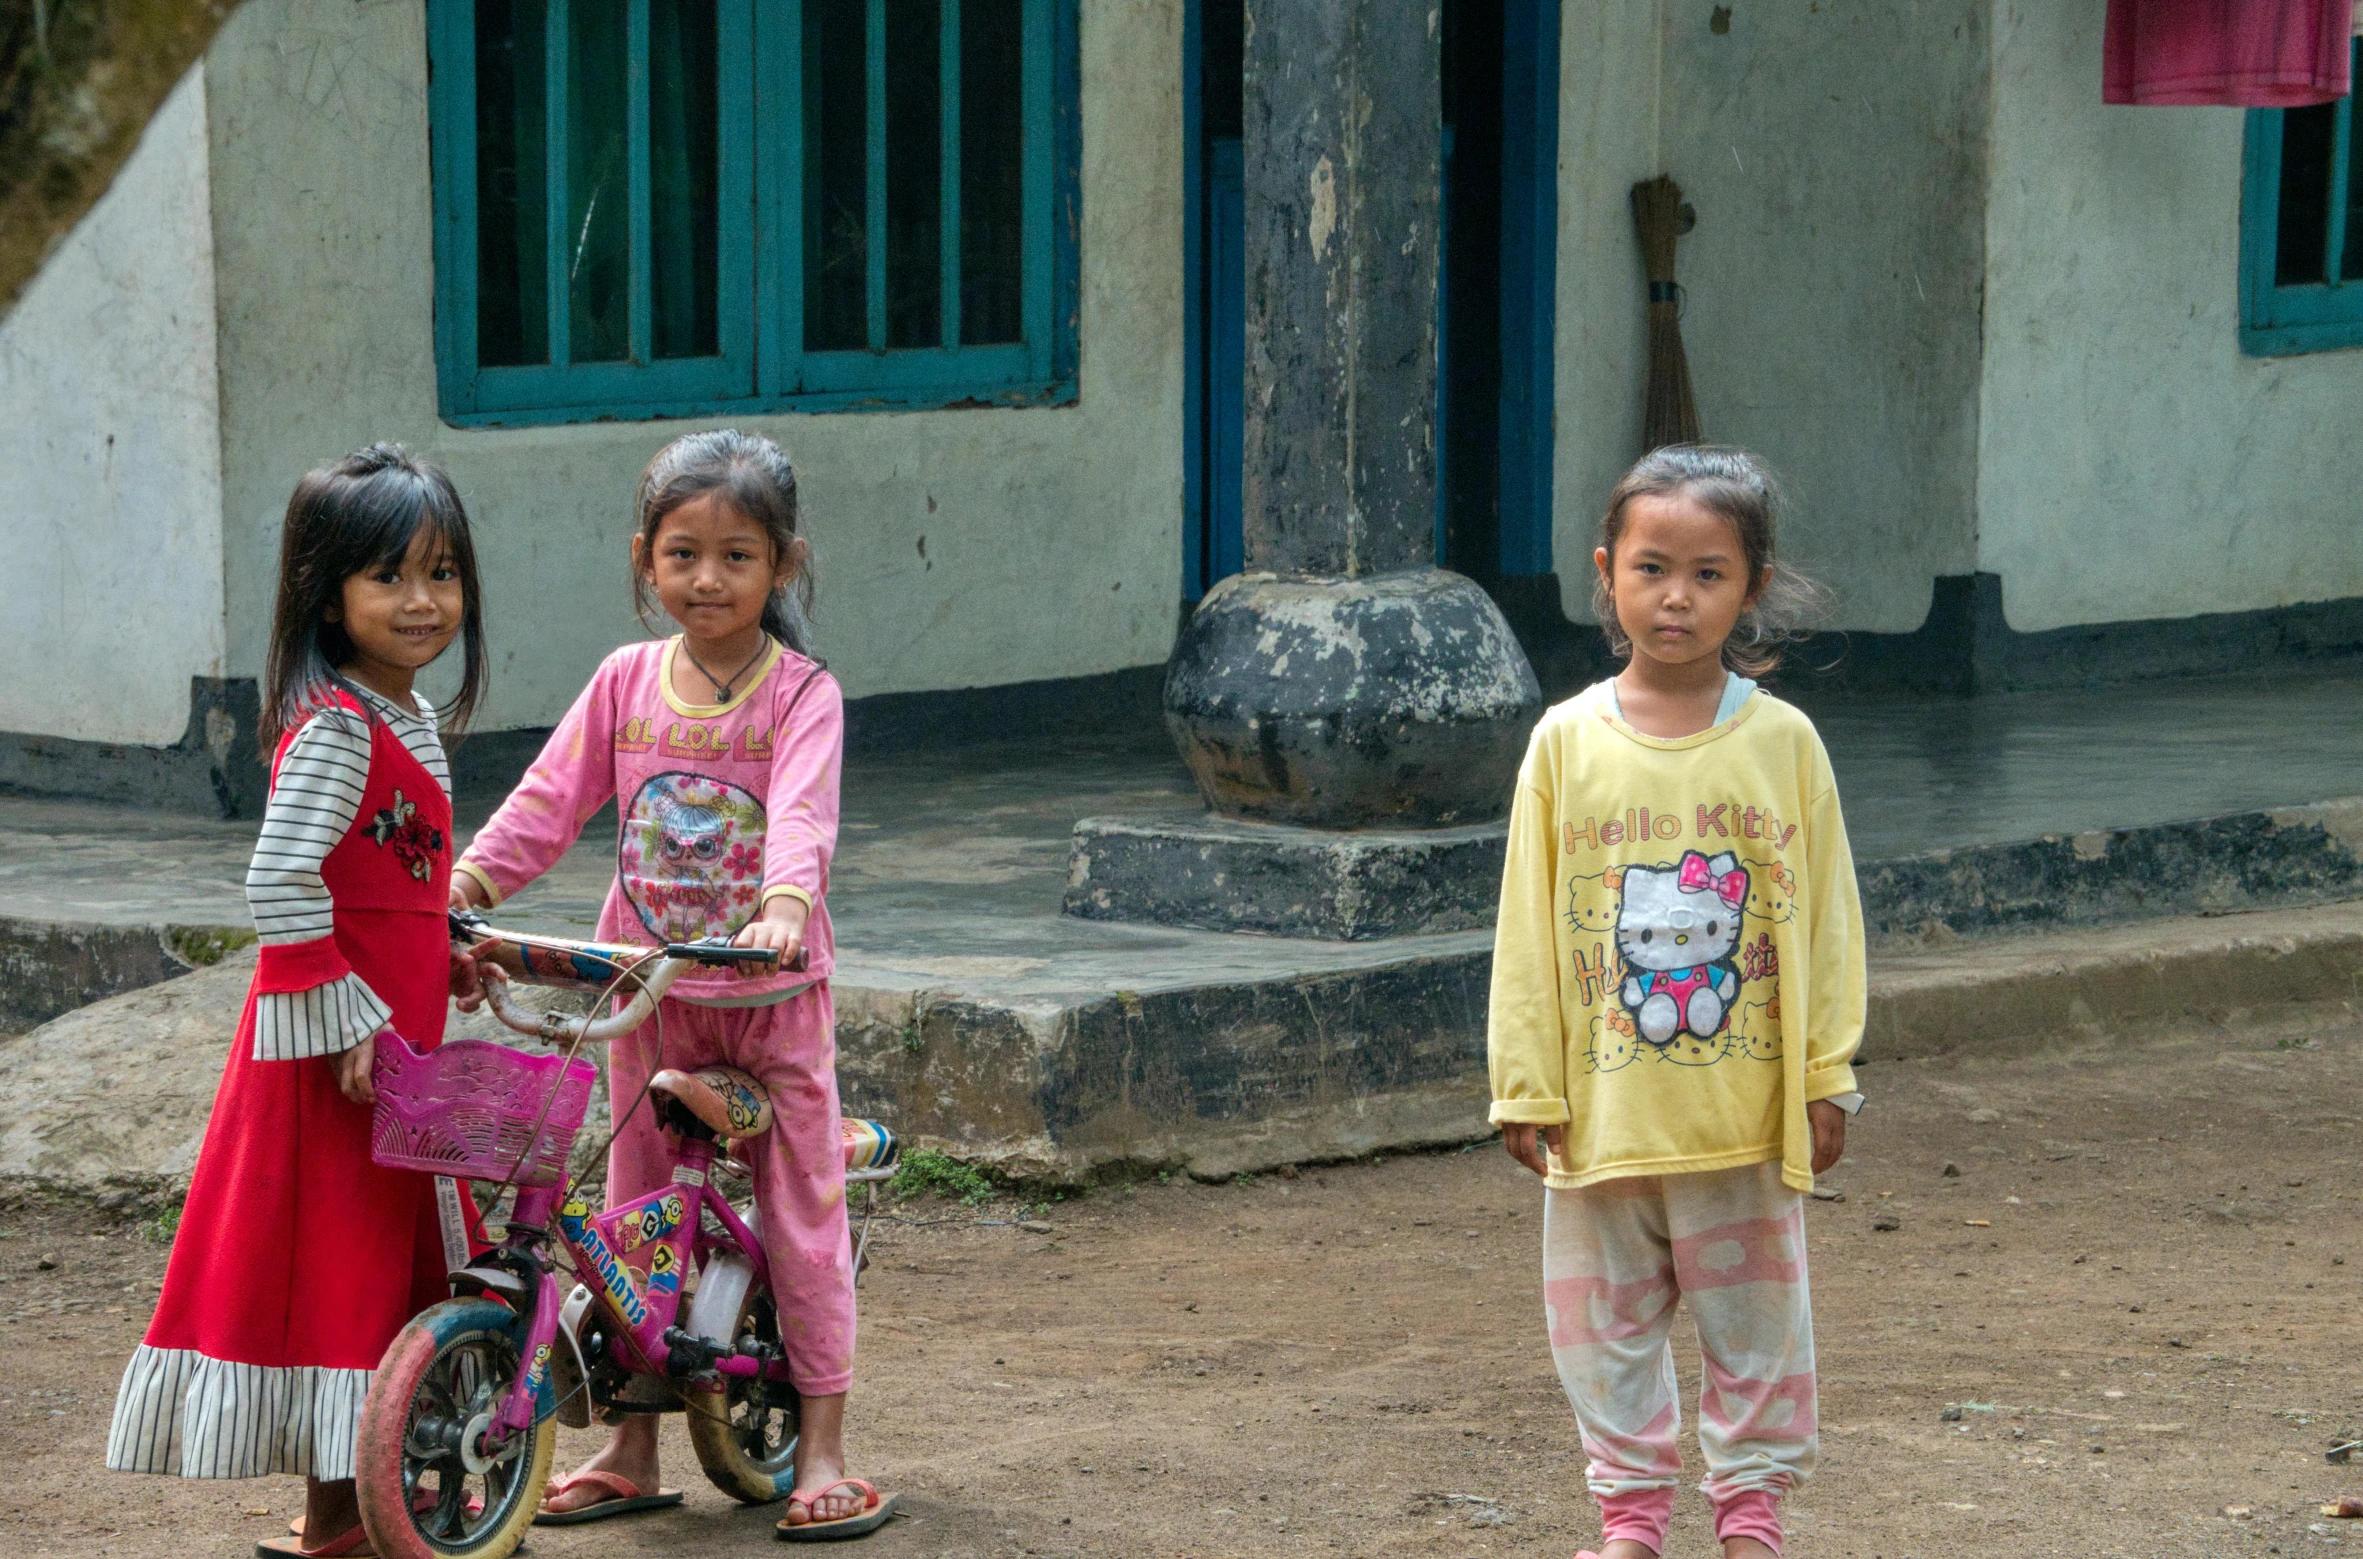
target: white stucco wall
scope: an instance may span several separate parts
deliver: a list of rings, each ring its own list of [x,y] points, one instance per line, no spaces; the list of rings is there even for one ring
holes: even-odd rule
[[[218,37],[209,60],[223,342],[222,409],[232,671],[254,675],[262,656],[278,517],[293,480],[310,464],[372,438],[399,438],[451,470],[478,526],[496,676],[485,726],[552,722],[608,648],[636,636],[624,563],[632,484],[653,451],[697,422],[639,422],[518,430],[453,430],[436,417],[423,7],[333,0],[249,0]],[[820,646],[852,696],[1079,675],[1162,661],[1170,646],[1179,595],[1181,545],[1180,8],[1177,0],[1083,0],[1081,36],[1084,79],[1081,404],[1063,408],[733,418],[782,441],[796,462],[818,563]]]
[[[2253,360],[2239,355],[2238,245],[2244,112],[2232,109],[2104,107],[2099,97],[2101,8],[2074,0],[2022,0],[1995,8],[1992,192],[1988,216],[1987,348],[1980,455],[1979,566],[2002,575],[2006,619],[2022,631],[2113,620],[2173,617],[2363,595],[2363,350]]]
[[[0,601],[0,730],[155,746],[179,740],[189,721],[191,676],[219,674],[224,644],[213,283],[203,67],[192,68],[168,96],[107,192],[53,252],[0,324],[0,547],[12,584]]]
[[[1561,11],[1562,50],[1555,334],[1554,561],[1565,611],[1575,620],[1591,620],[1592,562],[1603,500],[1638,452],[1646,345],[1641,263],[1628,201],[1630,186],[1657,172],[1660,27],[1656,4],[1594,5],[1572,0]]]
[[[1829,0],[1810,6],[1735,0],[1720,34],[1708,5],[1563,6],[1555,558],[1569,615],[1586,618],[1600,500],[1638,453],[1646,351],[1642,276],[1628,198],[1633,182],[1670,172],[1700,215],[1679,251],[1685,341],[1707,438],[1752,446],[1789,480],[1796,507],[1783,552],[1835,591],[1837,627],[1885,631],[1911,630],[1926,617],[1932,577],[1973,568],[1985,81],[1984,0],[1901,7],[1875,0]]]
[[[1753,447],[1790,481],[1797,508],[1783,551],[1837,594],[1837,627],[1903,632],[1925,619],[1934,575],[1967,572],[1974,560],[1974,476],[1989,0],[1822,0],[1815,5],[1732,0],[1726,33],[1711,30],[1717,7],[1688,4],[1664,9],[1661,159],[1698,211],[1698,226],[1679,246],[1684,336],[1706,436]]]

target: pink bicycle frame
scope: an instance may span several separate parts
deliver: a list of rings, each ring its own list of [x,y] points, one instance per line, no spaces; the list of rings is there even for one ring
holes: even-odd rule
[[[768,1288],[770,1276],[762,1244],[724,1197],[708,1191],[707,1178],[717,1151],[711,1139],[684,1140],[671,1186],[596,1215],[580,1200],[562,1202],[558,1188],[521,1189],[509,1221],[507,1246],[527,1245],[549,1235],[551,1218],[578,1274],[607,1319],[617,1362],[634,1373],[669,1376],[686,1337],[677,1326],[686,1271],[718,1250],[737,1253],[751,1264],[755,1282]],[[560,1322],[562,1299],[557,1273],[543,1264],[524,1355],[531,1361],[504,1399],[487,1442],[496,1444],[534,1424]],[[726,1341],[697,1351],[692,1372],[788,1380],[785,1356],[762,1359],[731,1352]],[[722,1228],[719,1238],[706,1233],[703,1216],[710,1211]]]
[[[609,1324],[603,1329],[613,1361],[630,1372],[673,1378],[713,1375],[788,1380],[788,1363],[776,1350],[763,1357],[737,1352],[734,1339],[697,1338],[678,1327],[684,1281],[716,1251],[731,1252],[749,1263],[753,1283],[771,1287],[763,1245],[723,1196],[709,1192],[707,1179],[718,1150],[711,1136],[685,1135],[670,1186],[600,1214],[554,1187],[519,1187],[502,1249],[513,1259],[480,1264],[510,1274],[528,1261],[539,1274],[523,1351],[528,1363],[502,1401],[486,1440],[493,1447],[530,1428],[540,1414],[563,1308],[558,1276],[538,1248],[554,1234]],[[539,984],[611,989],[618,970],[633,969],[632,994],[608,1014],[525,1013],[511,1003],[499,970],[486,970],[485,1000],[506,1027],[554,1042],[607,1041],[640,1025],[677,975],[694,961],[679,947],[651,960],[651,949],[586,943],[501,932],[491,934],[519,950],[524,978]],[[454,916],[456,939],[492,930],[473,918]],[[722,1228],[719,1238],[705,1233],[708,1211]]]

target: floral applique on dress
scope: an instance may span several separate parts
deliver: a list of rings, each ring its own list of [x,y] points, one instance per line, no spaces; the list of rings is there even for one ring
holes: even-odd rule
[[[428,881],[436,860],[445,850],[446,842],[442,831],[417,817],[417,806],[398,788],[393,791],[392,807],[380,809],[369,828],[370,835],[381,848],[391,846],[397,860],[414,880]]]

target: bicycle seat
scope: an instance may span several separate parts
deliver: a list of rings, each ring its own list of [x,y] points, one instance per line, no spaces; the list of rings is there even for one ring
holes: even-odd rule
[[[723,1139],[734,1140],[761,1136],[771,1128],[774,1110],[761,1083],[754,1076],[735,1068],[717,1065],[686,1071],[668,1068],[657,1072],[649,1081],[649,1092],[661,1110],[668,1103],[676,1105]]]

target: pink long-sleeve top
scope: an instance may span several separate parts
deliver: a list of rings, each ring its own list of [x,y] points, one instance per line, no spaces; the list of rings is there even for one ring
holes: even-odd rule
[[[618,801],[617,872],[598,925],[599,938],[649,944],[736,934],[775,896],[794,896],[809,905],[806,968],[753,979],[724,974],[683,976],[672,991],[685,999],[739,1003],[825,979],[833,968],[833,938],[824,896],[838,827],[844,705],[838,684],[816,661],[774,644],[768,662],[726,703],[696,706],[674,694],[671,671],[680,640],[624,646],[606,658],[519,784],[453,868],[474,878],[498,904],[557,863],[608,798]]]

